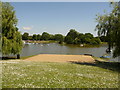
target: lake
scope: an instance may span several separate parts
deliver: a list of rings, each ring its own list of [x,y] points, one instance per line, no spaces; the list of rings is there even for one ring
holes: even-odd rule
[[[69,54],[74,55],[87,54],[91,54],[96,57],[99,57],[106,53],[105,50],[106,52],[107,45],[103,45],[99,47],[80,47],[72,45],[63,45],[55,43],[43,44],[34,44],[30,43],[32,44],[25,44],[23,49],[21,53],[21,56],[30,56],[40,54]],[[114,58],[116,59],[112,59],[109,61],[118,61],[118,58]]]

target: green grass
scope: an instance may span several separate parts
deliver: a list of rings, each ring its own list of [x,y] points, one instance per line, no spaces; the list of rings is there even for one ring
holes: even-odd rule
[[[35,41],[32,40],[27,42],[32,43],[42,43],[46,44],[50,43],[54,43],[57,42],[52,40],[44,41],[39,41],[41,40]]]
[[[30,56],[26,56],[19,58],[22,59],[24,59],[22,60],[32,57],[37,55],[32,55]]]
[[[92,56],[92,58],[94,58],[96,60],[100,61],[109,62],[110,59],[108,58],[103,58]]]
[[[82,64],[66,63],[55,63],[43,62],[25,61],[3,61],[2,69],[3,71],[2,77],[3,81],[2,86],[4,88],[118,88],[118,72],[116,71],[111,70],[95,66]]]

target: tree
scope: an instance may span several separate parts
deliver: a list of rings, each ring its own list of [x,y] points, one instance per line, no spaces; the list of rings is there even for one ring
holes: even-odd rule
[[[84,41],[86,44],[94,44],[92,42],[95,40],[92,34],[90,33],[85,33],[84,38],[85,38]]]
[[[85,42],[85,35],[82,33],[81,32],[78,36],[78,43],[80,44],[84,44]]]
[[[17,54],[18,58],[20,55],[19,55],[23,45],[21,33],[19,32],[17,26],[16,28],[17,24],[17,20],[18,21],[15,15],[15,12],[13,7],[8,3],[2,3],[2,54],[4,55],[15,54],[13,55]]]
[[[99,37],[102,43],[103,42],[108,42],[107,37],[103,35],[104,36],[101,36]]]
[[[73,41],[72,37],[68,36],[65,37],[65,42],[68,44],[73,44],[73,43],[74,39]]]
[[[41,40],[45,40],[46,41],[50,39],[50,34],[46,32],[43,32],[41,38]]]
[[[78,35],[79,34],[76,30],[72,29],[68,32],[67,36],[69,36],[73,39],[75,39]]]
[[[60,41],[58,42],[61,43],[64,41],[64,38],[62,34],[55,34],[55,36],[54,36],[56,41]]]
[[[41,39],[41,35],[39,33],[37,36],[37,40],[40,40]]]
[[[101,39],[100,41],[99,37],[94,37],[96,38],[92,38],[90,44],[95,45],[99,45],[101,43]]]
[[[88,39],[92,39],[93,38],[93,34],[89,33],[85,33],[85,37],[90,38]]]
[[[28,36],[28,40],[33,40],[33,37],[32,39],[33,36]]]
[[[55,40],[55,36],[52,34],[50,34],[50,36],[49,40]]]
[[[115,40],[114,43],[115,43],[114,47],[115,45],[115,51],[114,49],[113,57],[115,57],[120,56],[120,0],[118,3],[114,4],[114,8],[112,12],[112,13],[114,16],[114,35],[113,36]],[[116,6],[116,4],[117,4],[117,5]]]
[[[32,36],[33,40],[37,40],[37,35],[35,34],[33,34],[33,38]]]
[[[25,32],[22,36],[23,41],[24,40],[28,40],[29,38],[29,33]]]
[[[111,3],[112,7],[113,5],[113,10],[108,14],[102,15],[98,15],[96,19],[98,23],[96,26],[96,30],[98,30],[98,34],[99,36],[103,35],[107,36],[108,44],[108,48],[110,52],[111,47],[113,47],[114,42],[115,44],[115,46],[114,57],[119,56],[120,56],[120,45],[119,40],[120,42],[119,37],[120,39],[120,33],[119,35],[120,31],[120,28],[119,30],[120,26],[120,1],[119,3],[117,2],[115,3]]]
[[[68,44],[74,44],[74,40],[76,39],[79,34],[78,32],[73,29],[71,29],[68,33],[65,38],[65,42]]]
[[[96,27],[97,31],[98,29],[98,34],[99,36],[104,35],[107,37],[108,43],[108,48],[110,52],[111,48],[112,46],[113,48],[113,40],[112,36],[113,32],[112,31],[113,27],[112,23],[113,25],[112,18],[111,16],[104,15],[102,16],[98,16],[97,20],[98,22],[97,26]]]

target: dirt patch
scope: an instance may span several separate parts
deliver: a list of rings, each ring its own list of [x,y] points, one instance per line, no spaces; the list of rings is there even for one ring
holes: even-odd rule
[[[78,62],[95,62],[95,61],[91,56],[81,55],[65,55],[51,54],[39,54],[41,55],[37,55],[26,59],[24,60],[31,61],[35,61],[48,62],[69,62],[73,61]]]

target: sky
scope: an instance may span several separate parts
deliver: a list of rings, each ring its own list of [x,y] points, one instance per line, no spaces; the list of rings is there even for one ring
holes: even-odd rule
[[[111,10],[110,5],[108,2],[10,2],[16,12],[16,15],[18,19],[18,27],[21,32],[22,33],[27,32],[31,34],[42,34],[43,32],[47,32],[51,34],[61,34],[66,35],[69,31],[70,29],[74,29],[79,32],[82,33],[91,33],[95,36],[97,36],[97,32],[95,31],[95,27],[97,23],[95,19],[96,17],[97,19],[96,14],[104,14],[104,10],[106,10],[108,12],[112,11]]]

